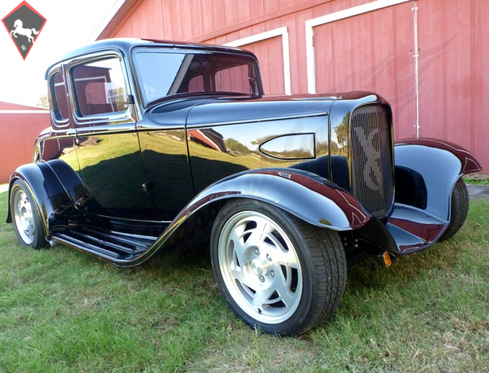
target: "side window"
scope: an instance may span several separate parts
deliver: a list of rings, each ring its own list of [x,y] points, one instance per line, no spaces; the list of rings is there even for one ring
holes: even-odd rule
[[[53,108],[53,112],[55,116],[56,120],[61,121],[69,117],[69,113],[66,86],[63,76],[60,72],[56,72],[50,79],[50,85],[51,97]]]
[[[216,83],[215,91],[222,92],[238,92],[245,93],[250,91],[249,74],[248,69],[248,65],[238,65],[240,66],[235,66],[218,71],[215,76],[215,85]]]
[[[205,91],[204,86],[204,80],[202,75],[198,75],[198,76],[193,77],[190,81],[188,85],[188,92],[203,92]]]
[[[126,111],[128,107],[127,92],[120,60],[115,57],[100,60],[76,66],[72,69],[73,83],[76,98],[77,108],[77,115],[84,116],[113,113]]]

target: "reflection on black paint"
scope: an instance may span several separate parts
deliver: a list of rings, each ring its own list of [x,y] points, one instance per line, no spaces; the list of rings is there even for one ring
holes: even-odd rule
[[[141,173],[141,158],[139,152],[135,152],[110,159],[103,160],[95,164],[82,169],[82,174],[88,185],[91,192],[99,204],[103,206],[108,210],[115,209],[133,210],[148,209],[152,208],[151,199],[143,195],[145,193],[142,187],[143,180],[138,181],[134,179]]]

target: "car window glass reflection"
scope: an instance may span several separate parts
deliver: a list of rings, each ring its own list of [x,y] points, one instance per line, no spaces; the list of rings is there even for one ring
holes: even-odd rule
[[[128,106],[127,96],[122,69],[118,58],[111,58],[76,66],[73,70],[73,74],[74,84],[77,102],[78,115],[83,116],[120,112],[127,110]]]

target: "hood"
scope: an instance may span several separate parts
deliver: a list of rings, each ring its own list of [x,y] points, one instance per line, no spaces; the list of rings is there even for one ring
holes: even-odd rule
[[[189,128],[210,125],[231,124],[257,122],[263,122],[275,120],[330,115],[333,104],[338,101],[354,101],[356,106],[361,103],[373,101],[378,98],[369,92],[350,92],[343,93],[283,96],[269,96],[258,99],[239,99],[226,97],[220,98],[184,98],[161,103],[150,110],[150,119],[157,124],[175,126],[179,127],[188,126]]]

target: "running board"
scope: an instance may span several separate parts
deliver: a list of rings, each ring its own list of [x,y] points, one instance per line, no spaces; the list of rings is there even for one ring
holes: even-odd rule
[[[52,241],[65,245],[109,261],[120,260],[129,260],[135,258],[148,250],[156,241],[157,237],[128,235],[124,233],[104,230],[93,228],[79,228],[77,229],[67,229],[56,233],[51,237]]]

